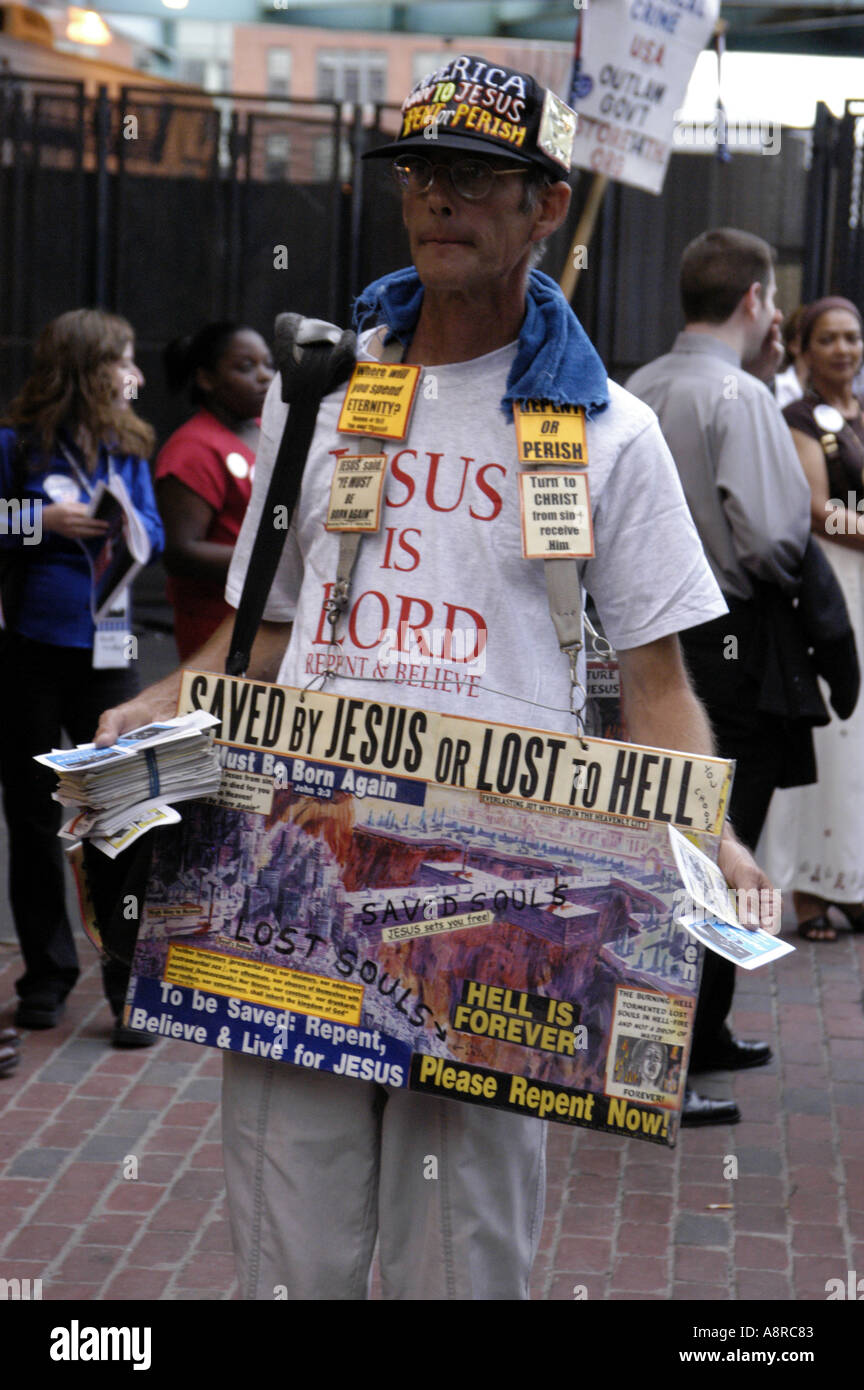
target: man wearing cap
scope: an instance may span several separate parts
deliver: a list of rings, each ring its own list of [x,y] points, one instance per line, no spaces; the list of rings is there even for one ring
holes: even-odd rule
[[[295,517],[247,674],[298,687],[327,672],[327,691],[550,730],[573,727],[571,669],[555,635],[543,562],[523,558],[513,406],[541,400],[584,409],[596,556],[582,564],[584,580],[620,653],[626,715],[634,741],[709,752],[712,737],[679,660],[676,631],[724,611],[656,421],[650,411],[611,381],[555,283],[529,267],[534,250],[566,217],[574,113],[527,75],[463,54],[419,84],[406,100],[399,138],[368,156],[392,161],[414,264],[371,285],[358,300],[359,359],[414,363],[422,370],[405,439],[388,444],[382,528],[360,546],[332,646],[328,642],[340,539],[325,527],[335,459],[347,451],[338,427],[344,387],[322,401]],[[243,1295],[256,1299],[359,1299],[367,1296],[373,1249],[378,1241],[383,1295],[390,1299],[524,1299],[542,1224],[545,1171],[543,1122],[401,1089],[231,1053],[224,1057],[223,1115],[226,1178]],[[285,416],[277,382],[265,405],[253,496],[229,575],[227,597],[237,604]],[[100,742],[176,702],[176,676],[102,720]],[[766,883],[749,854],[730,833],[721,849],[724,872],[740,888]],[[425,669],[409,656],[429,629],[448,634],[441,664]],[[193,659],[192,665],[221,670],[230,637],[226,627]]]
[[[774,252],[762,239],[736,229],[716,229],[694,239],[683,252],[679,279],[686,324],[668,353],[638,370],[627,387],[656,411],[713,572],[731,612],[723,618],[688,628],[681,641],[692,678],[712,722],[721,755],[737,760],[729,813],[738,834],[751,849],[756,846],[774,788],[804,779],[812,762],[809,725],[794,725],[760,709],[760,661],[766,650],[756,593],[768,588],[790,595],[797,591],[810,523],[810,493],[784,420],[770,390],[741,364],[768,359],[779,340],[780,311],[775,304]],[[771,1061],[769,1045],[735,1038],[726,1022],[734,993],[735,967],[714,952],[706,952],[692,1044],[690,1072],[747,1068]],[[707,1099],[688,1089],[683,1112],[694,1123],[725,1123],[741,1118],[735,1102]]]

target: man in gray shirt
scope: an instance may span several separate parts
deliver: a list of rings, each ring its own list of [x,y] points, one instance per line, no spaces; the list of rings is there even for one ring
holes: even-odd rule
[[[775,304],[774,252],[763,240],[739,230],[722,229],[702,234],[687,246],[681,261],[680,282],[686,326],[669,353],[638,370],[627,387],[655,410],[679,471],[685,495],[711,567],[729,607],[729,614],[682,634],[682,644],[694,683],[714,726],[721,754],[738,760],[729,814],[740,839],[755,848],[775,786],[794,784],[795,773],[787,723],[759,710],[762,643],[759,632],[760,596],[768,584],[787,594],[795,593],[810,526],[810,494],[786,424],[769,389],[741,366],[758,357],[777,335],[781,315]],[[726,1023],[734,989],[734,967],[713,952],[707,952],[695,1025],[691,1071],[756,1066],[771,1060],[768,1045],[735,1039]],[[685,1106],[685,1123],[733,1122],[741,1117],[733,1102],[709,1101],[690,1091]]]

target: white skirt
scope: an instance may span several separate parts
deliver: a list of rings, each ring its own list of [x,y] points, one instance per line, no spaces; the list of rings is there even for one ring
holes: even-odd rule
[[[793,889],[839,903],[856,904],[864,901],[864,688],[851,718],[842,722],[832,715],[831,724],[813,731],[819,782],[809,786],[775,791],[757,851],[757,859],[777,887],[783,890]],[[828,542],[819,541],[842,587],[861,662],[864,667],[864,552]],[[830,709],[828,688],[820,682],[826,705]]]

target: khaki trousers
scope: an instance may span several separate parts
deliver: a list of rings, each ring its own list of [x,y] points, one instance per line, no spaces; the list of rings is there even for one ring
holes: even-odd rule
[[[367,1298],[373,1253],[377,1237],[384,1299],[410,1300],[527,1300],[529,1275],[540,1237],[545,1193],[545,1122],[232,1052],[223,1057],[223,1148],[232,1230],[242,1295],[245,1299],[347,1300]]]

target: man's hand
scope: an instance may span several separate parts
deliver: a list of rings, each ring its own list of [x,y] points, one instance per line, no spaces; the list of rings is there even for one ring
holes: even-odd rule
[[[682,660],[677,638],[671,637],[619,652],[622,688],[622,710],[630,741],[640,744],[716,756],[712,734],[704,710],[691,688]],[[780,895],[756,863],[750,852],[736,837],[728,823],[723,832],[717,863],[732,888],[743,892],[742,924],[755,930],[759,926],[774,935],[780,931]]]
[[[100,748],[114,743],[120,734],[154,721],[173,718],[176,714],[183,672],[183,668],[178,668],[161,681],[150,686],[133,699],[103,712],[94,737],[95,744]],[[189,660],[188,665],[194,669],[218,672],[224,671],[234,620],[232,615],[226,618],[204,645]]]
[[[176,715],[177,693],[160,694],[160,686],[151,686],[145,692],[131,700],[102,712],[93,740],[99,748],[112,745],[121,734],[150,723],[170,719]]]
[[[773,935],[779,934],[781,922],[781,901],[779,893],[758,865],[749,850],[737,838],[728,822],[722,835],[718,859],[718,865],[730,886],[739,893],[739,904],[743,906],[739,913],[741,924],[751,930],[760,928]]]
[[[741,362],[744,369],[766,384],[770,383],[776,375],[782,363],[785,353],[780,330],[779,322],[775,321],[769,329],[756,355]]]
[[[101,748],[112,744],[120,734],[154,721],[172,718],[176,715],[183,670],[178,668],[163,680],[149,687],[134,699],[105,711],[101,717],[93,740]],[[280,664],[290,638],[292,624],[262,621],[251,651],[247,678],[272,682],[276,680]],[[224,672],[234,626],[234,614],[228,616],[203,646],[187,662],[187,668],[218,673]]]

